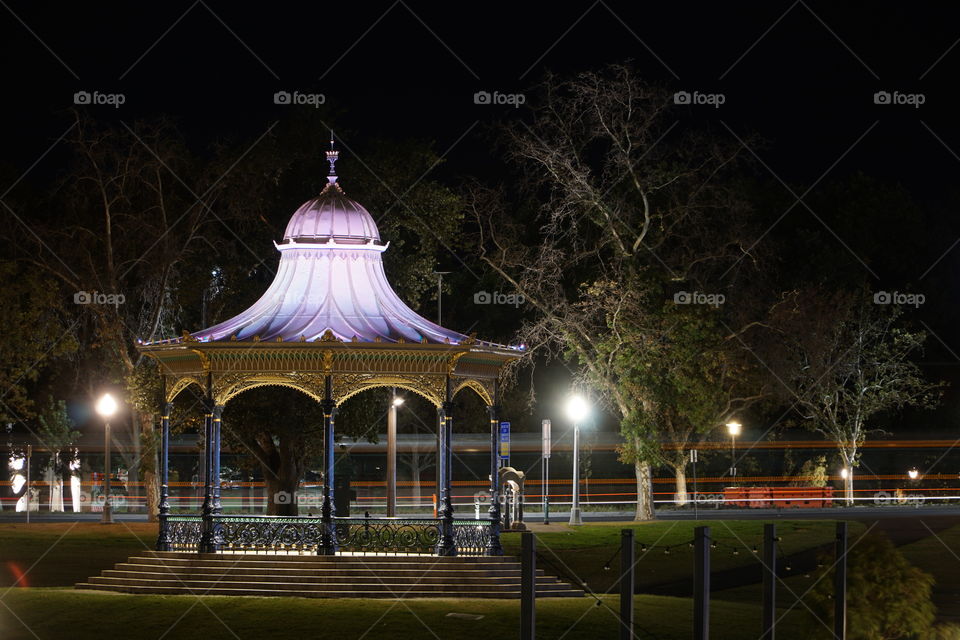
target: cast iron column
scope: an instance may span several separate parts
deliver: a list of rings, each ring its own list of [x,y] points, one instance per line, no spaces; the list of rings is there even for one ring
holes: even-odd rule
[[[222,514],[221,499],[221,479],[220,475],[221,461],[221,432],[223,405],[214,405],[212,413],[212,427],[213,444],[211,460],[211,494],[212,498],[211,505],[211,516],[213,552],[219,552],[223,543],[222,523],[218,517]]]
[[[161,408],[161,421],[160,478],[160,497],[158,517],[159,523],[159,532],[156,547],[158,551],[169,551],[173,549],[170,538],[167,519],[169,515],[169,441],[170,437],[169,428],[170,415],[174,404],[165,401]]]
[[[448,375],[446,382],[445,401],[438,410],[441,446],[439,454],[441,482],[441,490],[439,515],[440,521],[440,537],[437,547],[437,554],[441,556],[455,556],[457,551],[454,539],[453,522],[453,509],[451,488],[452,460],[452,413],[451,382]]]
[[[493,404],[487,407],[490,418],[490,505],[488,510],[490,521],[489,539],[485,555],[494,556],[502,556],[503,552],[500,539],[501,517],[500,500],[499,465],[499,429],[500,411],[498,386],[495,382]]]
[[[322,408],[324,419],[324,472],[323,501],[321,513],[322,521],[321,543],[318,549],[318,555],[335,555],[337,551],[337,543],[334,518],[336,511],[333,499],[334,483],[334,422],[337,409],[332,396],[332,377],[328,374],[325,378],[325,394]]]
[[[202,510],[201,537],[199,547],[199,553],[210,553],[214,552],[213,529],[213,452],[214,448],[213,423],[213,410],[211,394],[211,386],[208,381],[207,392],[203,402],[204,410],[204,476],[205,480]]]

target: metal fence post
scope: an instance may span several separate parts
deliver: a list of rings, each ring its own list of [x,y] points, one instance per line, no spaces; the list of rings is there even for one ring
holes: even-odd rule
[[[634,588],[635,546],[633,529],[621,529],[620,566],[621,571],[620,580],[620,640],[633,640],[634,612]]]
[[[848,531],[847,522],[837,522],[836,527],[834,588],[834,640],[846,640],[847,604],[846,584],[847,580],[847,553]]]
[[[763,567],[762,591],[763,619],[761,640],[775,640],[775,635],[776,609],[775,610],[776,579],[777,537],[775,524],[765,524],[763,535],[762,563]]]
[[[693,636],[694,640],[709,640],[710,571],[710,527],[706,526],[695,527],[694,554],[694,623]]]
[[[536,576],[536,546],[534,534],[530,532],[523,532],[521,538],[521,640],[535,640],[535,622]]]

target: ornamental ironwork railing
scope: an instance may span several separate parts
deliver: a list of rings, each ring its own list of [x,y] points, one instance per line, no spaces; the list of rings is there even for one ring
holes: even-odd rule
[[[168,515],[161,518],[161,527],[165,526],[170,545],[170,551],[198,551],[202,532],[202,517],[198,515]]]
[[[212,526],[219,551],[259,553],[318,553],[326,524],[317,517],[248,515],[219,515],[212,518]],[[368,555],[390,555],[401,554],[434,555],[441,535],[443,520],[439,518],[332,518],[339,553]],[[489,520],[453,518],[453,539],[458,555],[474,556],[486,554],[491,541],[491,524]],[[169,515],[161,519],[161,526],[166,528],[171,551],[199,551],[204,522],[201,515]]]

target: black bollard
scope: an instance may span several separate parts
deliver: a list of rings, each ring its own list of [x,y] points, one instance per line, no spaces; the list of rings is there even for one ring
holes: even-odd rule
[[[710,526],[695,527],[694,554],[694,621],[693,640],[708,640],[709,636],[710,573]]]
[[[521,538],[521,640],[535,640],[535,622],[536,576],[536,546],[534,534],[530,532],[523,532]]]
[[[846,640],[847,606],[846,584],[847,580],[847,553],[848,531],[846,522],[837,522],[836,528],[834,590],[834,640]]]
[[[775,524],[764,524],[762,559],[763,567],[762,594],[763,616],[761,640],[775,640],[776,610],[775,606],[776,580],[777,537]]]
[[[634,612],[634,584],[635,550],[634,533],[633,529],[621,529],[620,567],[621,571],[620,580],[620,640],[633,640]]]

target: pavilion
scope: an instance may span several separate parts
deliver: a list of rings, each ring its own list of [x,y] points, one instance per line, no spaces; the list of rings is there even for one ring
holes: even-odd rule
[[[505,365],[523,354],[523,348],[482,341],[435,324],[410,309],[395,293],[385,275],[381,256],[390,245],[382,240],[373,217],[364,207],[346,196],[337,179],[335,164],[339,153],[330,146],[328,182],[319,195],[302,205],[293,215],[279,244],[280,260],[274,280],[256,304],[229,320],[177,338],[138,344],[141,352],[157,361],[165,385],[161,419],[161,483],[159,551],[190,550],[205,552],[293,548],[330,556],[339,552],[426,552],[441,555],[501,555],[497,440],[500,415],[498,381]],[[338,406],[361,391],[384,386],[403,388],[419,394],[436,406],[438,421],[439,518],[337,518],[333,501],[335,419]],[[292,387],[322,403],[324,435],[322,517],[223,515],[220,500],[220,438],[224,405],[245,390],[270,385]],[[453,396],[468,387],[486,402],[490,423],[490,505],[487,520],[457,519],[454,515],[451,491]],[[168,493],[169,420],[175,398],[192,384],[201,388],[205,406],[205,495],[201,515],[171,514]]]

